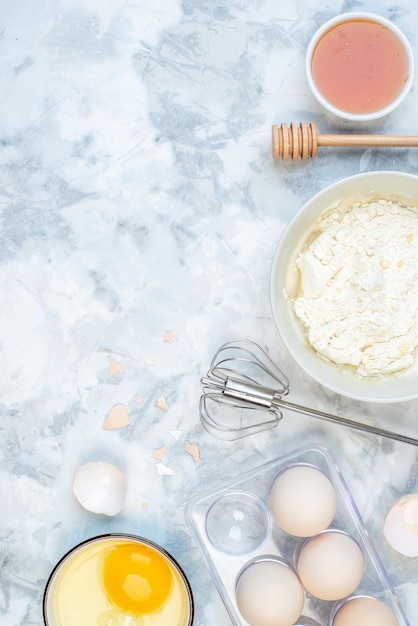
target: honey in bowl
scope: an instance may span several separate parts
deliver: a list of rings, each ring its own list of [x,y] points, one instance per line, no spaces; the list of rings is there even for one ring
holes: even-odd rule
[[[193,616],[193,603],[190,588],[182,571],[172,557],[157,545],[140,538],[128,535],[104,535],[92,539],[76,547],[62,559],[53,572],[47,585],[44,598],[44,617],[46,626],[65,626],[75,623],[79,626],[114,626],[121,623],[131,626],[190,626]]]
[[[389,21],[372,14],[353,13],[334,18],[322,27],[313,38],[308,49],[308,80],[318,99],[334,113],[348,119],[371,119],[387,113],[397,105],[410,87],[413,71],[413,59],[409,44],[402,32]]]

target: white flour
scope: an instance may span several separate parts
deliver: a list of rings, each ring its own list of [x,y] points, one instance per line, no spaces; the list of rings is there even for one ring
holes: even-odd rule
[[[356,204],[345,210],[336,208],[320,219],[315,229],[319,236],[297,258],[301,281],[300,295],[294,299],[294,311],[306,328],[309,342],[316,351],[337,364],[353,366],[357,375],[363,377],[373,377],[397,371],[413,365],[415,348],[418,344],[418,209],[404,206],[396,202],[380,200],[362,204]]]

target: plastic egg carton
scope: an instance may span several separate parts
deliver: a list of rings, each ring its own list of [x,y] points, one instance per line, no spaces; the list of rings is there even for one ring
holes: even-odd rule
[[[187,523],[197,542],[233,624],[237,626],[248,626],[238,608],[235,595],[237,578],[242,569],[257,558],[272,555],[284,560],[296,569],[296,558],[301,545],[305,540],[291,535],[282,530],[272,517],[269,507],[270,488],[278,472],[287,466],[299,463],[309,464],[323,471],[334,485],[337,495],[337,513],[330,527],[347,532],[356,540],[362,549],[365,561],[364,575],[354,594],[372,596],[386,603],[393,611],[398,620],[400,626],[410,626],[337,464],[328,449],[320,445],[308,447],[302,447],[253,469],[218,487],[197,495],[189,504],[186,511]],[[305,591],[305,599],[303,611],[306,621],[301,620],[296,624],[311,623],[309,619],[315,620],[324,626],[328,625],[331,613],[337,603],[317,599]]]

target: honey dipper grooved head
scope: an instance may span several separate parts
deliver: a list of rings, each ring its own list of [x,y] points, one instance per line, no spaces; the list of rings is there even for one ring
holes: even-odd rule
[[[316,125],[313,123],[308,124],[302,121],[299,126],[293,123],[289,126],[285,122],[278,126],[273,124],[272,131],[272,140],[273,158],[287,161],[290,157],[294,160],[298,160],[299,156],[303,161],[310,157],[313,158],[317,155],[318,142]]]

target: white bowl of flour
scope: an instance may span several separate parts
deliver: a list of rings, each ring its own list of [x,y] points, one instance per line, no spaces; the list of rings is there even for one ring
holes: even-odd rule
[[[345,396],[372,402],[398,402],[418,397],[418,177],[407,173],[383,171],[361,174],[341,180],[326,188],[307,202],[288,225],[279,242],[273,259],[270,281],[270,299],[273,319],[284,344],[297,363],[313,378],[326,387]]]

